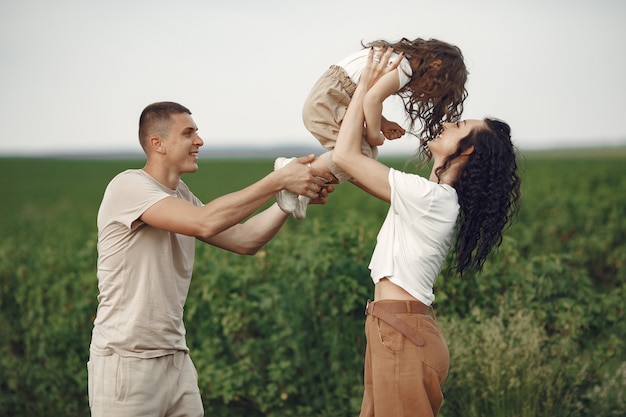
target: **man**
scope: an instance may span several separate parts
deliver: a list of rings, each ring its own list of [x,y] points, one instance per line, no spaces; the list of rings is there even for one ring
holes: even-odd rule
[[[180,179],[182,174],[197,172],[198,150],[203,144],[189,110],[177,103],[161,102],[148,105],[141,114],[139,125],[139,139],[147,158],[144,168],[121,172],[107,185],[98,214],[98,308],[93,330],[88,367],[89,375],[89,401],[93,416],[203,416],[203,411],[195,368],[188,355],[183,318],[183,310],[189,288],[194,259],[195,239],[240,254],[254,254],[277,233],[288,217],[276,204],[242,222],[282,189],[312,198],[318,203],[325,203],[328,191],[322,186],[329,180],[308,166],[314,156],[302,157],[241,190],[218,198],[205,205],[200,202]]]

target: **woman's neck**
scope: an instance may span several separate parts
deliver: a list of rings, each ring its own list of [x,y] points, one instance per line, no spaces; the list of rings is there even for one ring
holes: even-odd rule
[[[429,180],[441,184],[446,184],[452,186],[457,179],[459,174],[459,170],[462,162],[458,158],[450,164],[446,169],[439,172],[439,178],[437,175],[437,170],[444,165],[442,162],[435,161],[432,168],[430,175]]]

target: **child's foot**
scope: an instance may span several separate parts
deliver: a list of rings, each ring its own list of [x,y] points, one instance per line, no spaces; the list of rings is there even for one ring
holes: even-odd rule
[[[294,217],[298,201],[298,195],[291,192],[287,190],[280,190],[276,195],[276,200],[278,204],[282,211],[289,214],[294,213]],[[277,170],[283,167],[296,158],[288,158],[280,157],[275,160],[274,166],[274,170]]]
[[[310,199],[310,198],[305,196],[299,195],[297,198],[295,209],[293,212],[293,216],[297,219],[300,220],[305,218],[307,209]]]

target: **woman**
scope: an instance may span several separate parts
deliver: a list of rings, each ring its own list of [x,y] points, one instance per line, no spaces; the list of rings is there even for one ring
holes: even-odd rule
[[[467,270],[480,270],[488,254],[501,243],[503,229],[518,210],[520,181],[509,126],[503,122],[489,119],[444,123],[442,132],[427,144],[434,163],[429,179],[395,170],[361,154],[360,145],[366,93],[385,73],[393,70],[394,64],[387,65],[392,52],[389,47],[383,54],[370,50],[367,65],[344,118],[333,155],[334,162],[372,195],[389,203],[390,209],[378,235],[377,242],[369,267],[375,285],[374,302],[368,304],[366,326],[365,389],[360,417],[383,416],[436,416],[443,399],[441,387],[446,378],[449,365],[448,348],[437,323],[429,314],[434,297],[433,286],[446,257],[453,244],[453,267],[461,274]]]

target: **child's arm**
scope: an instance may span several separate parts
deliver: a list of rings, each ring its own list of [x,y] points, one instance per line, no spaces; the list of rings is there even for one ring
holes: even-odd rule
[[[407,132],[404,128],[397,123],[392,121],[387,120],[384,116],[381,116],[381,129],[382,133],[387,140],[392,140],[397,139],[403,136]]]
[[[384,78],[388,71],[394,72],[393,67],[386,66],[392,50],[387,50],[380,59],[374,62],[374,51],[370,50],[368,57],[367,64],[343,120],[332,156],[334,162],[351,176],[353,181],[360,187],[381,200],[389,202],[391,197],[391,190],[389,180],[389,168],[380,162],[362,154],[360,145],[364,120],[365,97],[368,92],[377,85],[376,81]],[[377,119],[380,123],[380,113]]]
[[[367,139],[371,146],[379,146],[384,143],[385,137],[381,132],[382,119],[383,101],[398,90],[400,85],[399,80],[398,70],[396,69],[382,76],[379,81],[368,90],[364,98],[363,109],[365,118]]]

